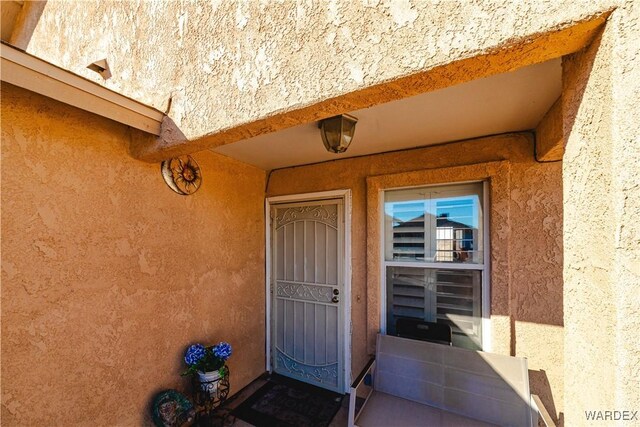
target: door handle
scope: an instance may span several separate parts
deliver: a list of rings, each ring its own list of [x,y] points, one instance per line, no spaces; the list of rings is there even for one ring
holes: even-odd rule
[[[332,301],[334,303],[338,303],[339,301],[339,300],[338,296],[333,296]]]

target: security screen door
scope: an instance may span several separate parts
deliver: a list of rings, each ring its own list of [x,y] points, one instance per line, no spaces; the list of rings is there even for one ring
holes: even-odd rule
[[[272,323],[271,356],[273,370],[279,374],[338,392],[344,392],[344,346],[343,261],[344,221],[342,200],[323,200],[274,206],[271,211],[272,251],[271,297],[272,305]]]

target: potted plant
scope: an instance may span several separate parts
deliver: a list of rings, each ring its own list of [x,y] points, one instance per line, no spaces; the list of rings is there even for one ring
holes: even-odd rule
[[[207,347],[199,343],[189,346],[186,352],[184,360],[188,367],[182,375],[189,375],[193,376],[198,375],[200,384],[202,390],[211,394],[216,392],[218,388],[218,381],[227,374],[227,369],[225,363],[232,353],[231,345],[225,342],[221,342],[215,345]]]

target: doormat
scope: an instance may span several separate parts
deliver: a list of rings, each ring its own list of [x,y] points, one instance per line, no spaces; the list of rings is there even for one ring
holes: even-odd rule
[[[268,382],[232,411],[232,415],[258,427],[327,427],[341,406],[343,395],[287,378],[278,377]]]

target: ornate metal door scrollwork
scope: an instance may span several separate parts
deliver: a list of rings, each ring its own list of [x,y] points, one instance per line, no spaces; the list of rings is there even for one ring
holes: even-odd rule
[[[338,297],[343,286],[342,273],[342,244],[344,240],[342,217],[342,205],[340,200],[320,200],[280,205],[272,208],[270,214],[272,221],[272,276],[270,280],[272,296],[272,327],[271,354],[275,373],[338,392],[344,391],[344,306]]]
[[[290,357],[285,354],[279,349],[277,349],[280,366],[296,376],[304,378],[311,379],[316,382],[333,386],[338,385],[338,371],[337,373],[338,363],[329,364],[324,366],[312,366],[305,364]]]
[[[332,296],[332,287],[314,285],[291,283],[292,282],[277,281],[277,297],[294,298],[300,300],[328,303],[331,302]]]
[[[276,217],[276,225],[278,228],[285,224],[294,221],[306,219],[310,219],[327,224],[337,229],[337,223],[338,219],[337,212],[330,212],[324,205],[312,205],[310,206],[294,207],[286,209]]]

